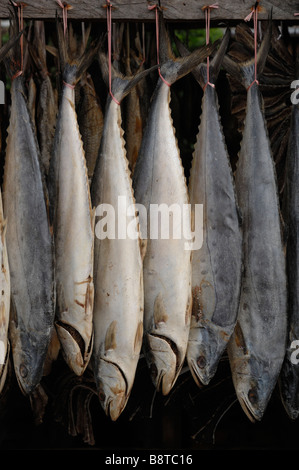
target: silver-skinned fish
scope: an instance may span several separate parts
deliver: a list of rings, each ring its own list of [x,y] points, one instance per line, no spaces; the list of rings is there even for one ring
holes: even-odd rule
[[[202,204],[204,213],[203,234],[203,243],[200,249],[192,252],[192,283],[193,305],[187,353],[187,360],[196,383],[207,385],[216,372],[219,361],[233,332],[237,317],[240,293],[242,260],[242,236],[240,216],[236,198],[234,180],[220,120],[218,99],[215,85],[223,57],[226,51],[230,37],[230,31],[227,30],[222,40],[221,46],[209,64],[209,80],[213,86],[207,85],[207,64],[201,64],[191,72],[203,89],[202,112],[192,163],[189,182],[189,191],[192,215],[196,204]],[[185,55],[186,51],[182,43],[177,43],[180,54]]]
[[[197,65],[206,58],[211,51],[211,45],[196,51],[184,58],[174,58],[170,46],[163,21],[160,21],[160,53],[161,73],[153,97],[133,177],[133,185],[136,202],[146,207],[146,213],[140,214],[141,237],[147,238],[147,246],[144,262],[144,290],[145,294],[144,317],[144,350],[154,386],[165,395],[169,393],[177,379],[185,359],[189,332],[192,301],[191,290],[191,251],[186,248],[186,241],[183,237],[164,239],[160,235],[156,239],[149,236],[151,229],[147,225],[151,208],[155,205],[165,204],[169,209],[173,204],[180,208],[180,214],[189,203],[187,186],[170,110],[170,85],[188,73]],[[185,218],[186,230],[191,229],[191,218],[190,214]],[[167,222],[171,228],[173,214],[169,212]]]
[[[143,315],[144,301],[142,252],[137,211],[133,193],[131,176],[126,155],[125,144],[121,122],[120,102],[149,71],[144,71],[133,77],[123,77],[113,69],[112,92],[114,99],[108,94],[105,113],[103,136],[91,186],[92,203],[96,208],[103,204],[109,204],[114,210],[116,221],[121,216],[119,202],[121,197],[125,216],[123,229],[125,232],[123,237],[118,236],[120,228],[117,223],[115,237],[102,238],[96,227],[94,276],[95,280],[94,324],[95,334],[92,361],[93,369],[100,401],[107,415],[115,421],[123,411],[129,398],[134,381],[136,369],[142,344],[143,332]],[[101,52],[100,62],[104,78],[108,84],[107,58]],[[130,237],[127,232],[129,225],[136,236]],[[130,217],[126,217],[126,207],[130,207]]]
[[[243,271],[239,309],[236,327],[228,346],[228,351],[234,385],[238,399],[246,415],[253,421],[262,419],[277,381],[285,354],[287,318],[287,292],[285,256],[282,235],[278,193],[275,169],[262,108],[262,99],[258,85],[255,81],[255,61],[238,65],[226,57],[223,64],[229,73],[237,76],[247,89],[247,100],[246,115],[241,145],[235,178],[238,202],[242,215],[243,237]],[[271,20],[257,55],[257,78],[262,71],[267,57],[271,39]]]
[[[63,355],[70,369],[79,376],[83,374],[89,362],[92,350],[93,334],[93,324],[92,319],[94,292],[93,279],[94,231],[94,212],[91,203],[86,161],[75,109],[75,86],[84,70],[90,65],[100,44],[91,45],[89,50],[79,58],[72,58],[69,54],[60,23],[58,25],[58,36],[60,44],[60,61],[63,71],[63,87],[54,140],[53,152],[50,163],[49,176],[50,212],[53,226],[55,253],[56,310],[56,319],[55,324],[60,342]]]

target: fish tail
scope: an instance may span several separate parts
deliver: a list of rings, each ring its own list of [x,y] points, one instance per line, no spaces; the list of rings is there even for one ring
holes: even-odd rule
[[[230,30],[228,27],[222,39],[219,47],[213,58],[210,62],[209,67],[209,78],[212,83],[215,83],[218,77],[221,65],[229,43],[230,37]],[[202,63],[196,67],[191,71],[194,77],[203,89],[205,87],[207,80],[207,64]],[[186,47],[179,41],[179,39],[175,36],[174,40],[176,45],[179,52],[182,57],[186,57],[190,53]]]
[[[225,69],[228,73],[236,78],[247,90],[254,81],[256,77],[258,80],[263,71],[271,45],[272,29],[272,11],[268,22],[268,26],[261,44],[258,51],[256,59],[252,58],[251,60],[244,63],[238,64],[231,59],[227,56],[224,56],[223,61],[223,65]],[[255,62],[256,64],[256,71],[255,68]]]
[[[114,68],[111,63],[111,75],[112,93],[115,98],[120,103],[140,81],[146,76],[154,70],[158,68],[158,64],[148,69],[140,71],[133,76],[124,76]],[[105,53],[101,52],[99,54],[99,61],[104,82],[105,82],[108,87],[109,84],[109,70],[108,59]]]
[[[63,27],[57,16],[57,34],[59,47],[58,48],[58,56],[60,64],[60,68],[63,72],[63,80],[71,85],[76,85],[80,80],[83,75],[91,65],[102,46],[105,34],[102,34],[93,40],[93,41],[89,46],[86,50],[87,41],[86,38],[80,46],[80,50],[81,54],[78,60],[74,62],[74,58],[70,50],[74,49],[74,43],[76,46],[76,40],[72,28],[64,34]],[[86,31],[89,37],[89,30]]]

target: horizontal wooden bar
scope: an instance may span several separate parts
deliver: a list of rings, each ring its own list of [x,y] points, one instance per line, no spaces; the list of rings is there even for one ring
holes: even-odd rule
[[[195,22],[204,20],[204,12],[202,8],[207,4],[203,1],[197,0],[160,0],[160,4],[164,11],[164,17],[166,21],[173,22]],[[113,8],[112,17],[114,21],[136,21],[149,22],[154,21],[155,15],[154,11],[148,9],[148,5],[153,5],[158,2],[143,0],[111,0]],[[106,20],[106,0],[67,0],[71,7],[68,11],[68,18],[71,20]],[[211,21],[219,21],[242,20],[249,14],[254,3],[253,0],[218,0],[218,8],[211,11]],[[272,8],[272,16],[274,20],[285,20],[294,23],[299,23],[299,16],[294,16],[294,13],[299,13],[299,5],[298,1],[290,0],[283,1],[279,0],[265,1],[267,0],[260,0],[261,11],[259,13],[259,19],[266,19]],[[24,19],[40,19],[49,20],[56,18],[56,12],[61,16],[62,10],[55,0],[25,0],[24,15]],[[9,0],[0,0],[0,19],[8,19],[10,15],[10,5]]]

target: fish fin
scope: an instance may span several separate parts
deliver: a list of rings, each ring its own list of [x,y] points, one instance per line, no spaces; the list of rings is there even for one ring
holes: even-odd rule
[[[123,100],[124,97],[128,95],[133,88],[146,76],[154,70],[158,68],[158,64],[148,69],[141,71],[130,77],[124,76],[119,72],[111,65],[112,88],[112,92],[114,96],[119,102]],[[109,74],[108,59],[105,53],[101,51],[99,54],[99,61],[101,69],[103,79],[107,86],[109,82]]]
[[[46,51],[50,53],[50,54],[56,58],[58,58],[59,55],[58,50],[55,46],[46,45]]]
[[[165,323],[168,319],[168,315],[167,315],[164,303],[162,293],[161,295],[161,291],[157,296],[154,303],[154,321],[156,329],[159,323]]]
[[[111,322],[107,330],[105,338],[105,351],[109,350],[110,349],[115,349],[117,345],[116,342],[116,335],[117,321],[115,320]]]
[[[233,76],[239,81],[243,84],[246,89],[249,87],[254,80],[255,74],[255,59],[254,57],[250,60],[244,63],[238,64],[231,59],[226,55],[225,55],[223,59],[223,66],[228,73]],[[261,44],[258,51],[257,56],[257,79],[262,74],[267,58],[271,46],[272,32],[272,10],[271,10],[266,31]]]
[[[221,41],[220,45],[213,58],[210,62],[210,66],[209,70],[211,82],[215,83],[218,77],[222,62],[228,46],[230,38],[230,30],[228,27]],[[207,65],[203,63],[193,69],[192,73],[197,82],[199,83],[202,88],[205,86],[207,79]],[[186,57],[190,53],[183,43],[174,35],[174,40],[177,48],[179,52],[182,57]]]
[[[134,352],[137,354],[139,354],[142,344],[143,336],[143,321],[140,321],[138,324],[136,331],[134,342]]]
[[[159,59],[160,63],[162,63],[167,62],[169,59],[174,60],[176,59],[172,50],[170,38],[168,33],[163,15],[162,10],[161,8],[158,9],[159,19]]]
[[[7,227],[7,219],[5,219],[1,224],[1,239],[3,245],[5,242]]]
[[[184,57],[179,57],[175,59],[171,59],[161,65],[161,74],[166,81],[171,85],[181,78],[188,74],[209,56],[212,54],[219,44],[219,39],[212,44],[209,44],[201,47],[192,52]]]
[[[58,51],[58,55],[61,69],[63,72],[63,79],[72,85],[78,83],[81,77],[91,65],[99,50],[102,45],[105,35],[103,34],[93,40],[93,42],[89,45],[88,50],[84,49],[78,60],[73,57],[77,51],[77,43],[71,26],[65,35],[64,35],[62,23],[57,17],[57,22]],[[81,49],[83,49],[83,45],[81,45]]]

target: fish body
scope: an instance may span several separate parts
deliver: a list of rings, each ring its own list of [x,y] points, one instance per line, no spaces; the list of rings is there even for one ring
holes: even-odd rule
[[[82,138],[85,154],[89,180],[91,181],[95,166],[99,150],[103,129],[103,113],[95,89],[93,81],[90,75],[86,73],[80,82],[80,93],[81,97],[79,101],[78,110],[78,122],[80,131]]]
[[[241,282],[242,252],[242,233],[232,171],[227,151],[219,113],[219,107],[216,89],[211,86],[205,86],[207,79],[207,65],[201,64],[192,72],[204,90],[203,94],[201,119],[194,151],[189,183],[189,192],[192,215],[196,204],[202,204],[204,213],[203,234],[203,243],[200,249],[192,251],[192,283],[193,305],[187,353],[187,360],[196,383],[207,385],[215,374],[220,359],[233,332],[237,317]],[[222,44],[210,64],[210,80],[216,81],[219,67],[229,39],[229,30],[222,40]],[[192,232],[196,227],[192,226]]]
[[[63,354],[66,362],[76,375],[82,375],[89,361],[92,349],[93,333],[92,317],[94,292],[93,281],[94,220],[94,212],[91,206],[88,177],[84,150],[79,130],[75,108],[75,91],[73,87],[76,79],[77,66],[66,66],[62,95],[60,103],[49,174],[49,186],[51,217],[53,225],[55,252],[55,268],[56,298],[57,302],[55,323]]]
[[[299,412],[299,377],[296,352],[298,347],[299,333],[298,317],[299,309],[299,288],[298,284],[299,278],[298,245],[299,223],[298,187],[299,169],[298,163],[299,149],[299,136],[298,132],[299,120],[299,106],[294,104],[292,108],[291,127],[290,131],[287,158],[287,167],[285,190],[285,204],[284,218],[287,229],[286,257],[287,261],[288,291],[288,330],[286,350],[286,354],[282,368],[279,382],[282,401],[287,413],[291,419],[297,419]]]
[[[3,199],[4,215],[7,220],[7,249],[11,280],[12,309],[9,328],[15,372],[21,389],[26,394],[32,393],[41,380],[46,355],[53,327],[54,315],[54,277],[52,239],[49,223],[47,207],[47,197],[41,174],[39,149],[25,98],[25,91],[22,77],[18,77],[13,80],[11,90],[11,111],[8,132],[4,176]]]
[[[6,222],[4,218],[2,198],[2,194],[0,192],[0,257],[1,261],[0,282],[1,289],[0,306],[0,383],[0,394],[3,389],[6,379],[9,359],[10,345],[8,337],[8,333],[10,314],[10,302],[11,298],[10,291],[10,275],[7,250],[6,241]]]
[[[105,113],[103,134],[98,158],[91,185],[92,202],[97,211],[101,204],[108,204],[113,210],[117,222],[122,217],[124,221],[122,226],[117,223],[115,237],[101,237],[96,225],[94,274],[95,282],[94,325],[93,369],[100,401],[106,413],[113,421],[117,419],[125,407],[131,392],[141,348],[143,335],[143,309],[144,305],[142,256],[138,217],[132,187],[132,182],[125,150],[124,132],[121,126],[121,113],[120,106],[108,95]],[[119,103],[132,88],[132,79],[124,79],[117,76],[112,79],[112,93]],[[136,236],[130,237],[127,233],[129,224]],[[130,218],[125,217],[128,206],[132,208]],[[103,68],[106,60],[102,56],[101,63]],[[119,236],[119,229],[125,231],[123,236]],[[118,204],[121,199],[123,210]]]
[[[176,207],[181,217],[189,203],[188,192],[179,150],[176,139],[170,109],[170,85],[189,72],[209,53],[206,48],[178,61],[171,59],[164,61],[161,67],[161,74],[164,80],[160,76],[153,96],[150,110],[144,132],[140,150],[133,176],[133,185],[136,201],[147,209],[140,213],[141,238],[147,238],[144,262],[144,350],[153,383],[165,396],[170,392],[180,372],[185,359],[190,325],[191,307],[191,250],[186,248],[186,240],[183,236],[177,237],[170,235],[168,239],[163,239],[160,232],[157,237],[148,236],[152,228],[147,226],[152,206],[166,205],[169,211],[164,222],[172,228],[173,214],[171,208]],[[186,230],[191,230],[191,217],[189,212],[183,221]]]
[[[243,274],[237,323],[228,347],[228,351],[234,385],[238,399],[246,415],[252,420],[260,420],[263,416],[279,375],[285,353],[286,342],[287,294],[285,257],[281,229],[281,224],[276,175],[262,107],[262,98],[257,84],[254,80],[254,62],[239,66],[243,82],[247,90],[247,104],[243,135],[235,177],[238,202],[242,214],[243,236]],[[271,33],[271,27],[268,27],[257,57],[258,70],[261,71],[269,49]]]

